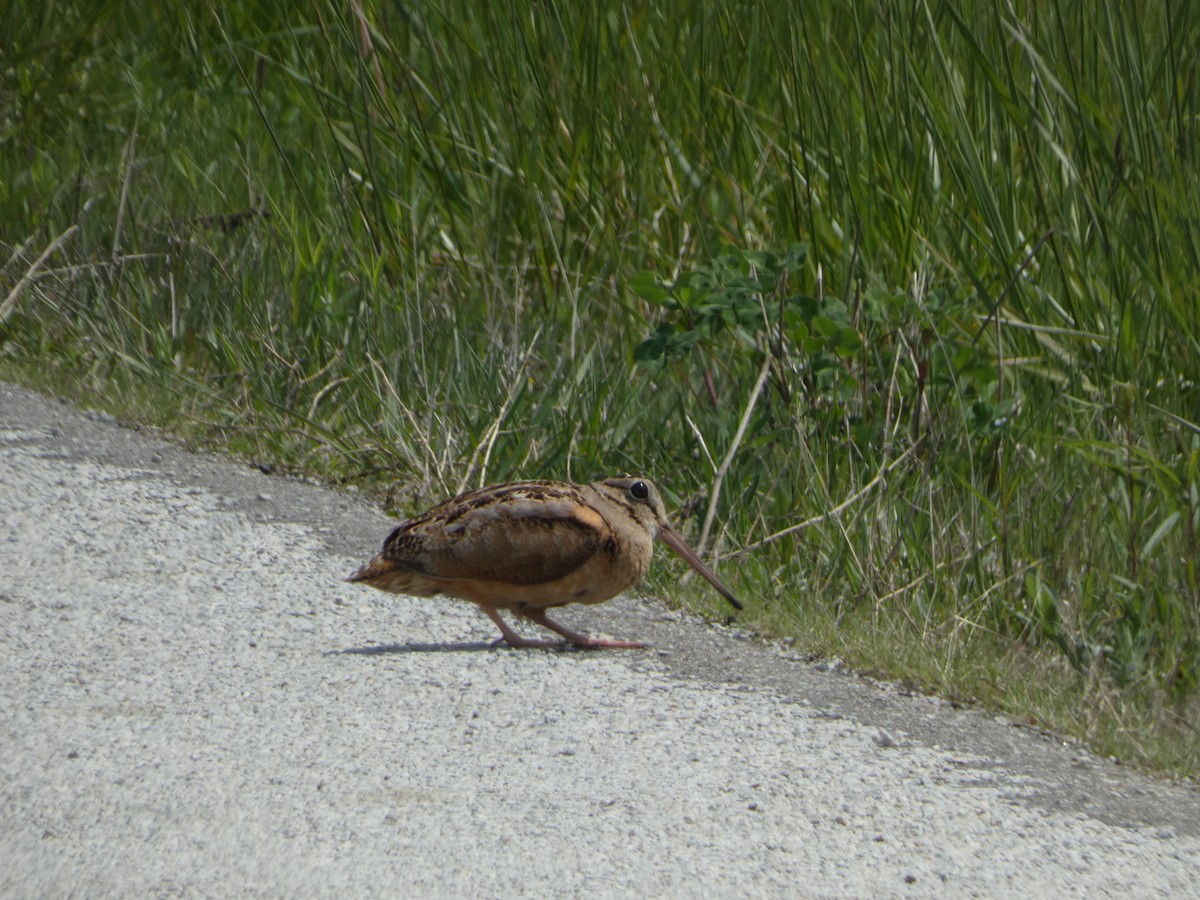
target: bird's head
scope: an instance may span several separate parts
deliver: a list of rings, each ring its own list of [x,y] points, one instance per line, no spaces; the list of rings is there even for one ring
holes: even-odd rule
[[[715,587],[735,609],[742,610],[743,606],[732,592],[702,561],[670,524],[659,491],[650,480],[637,476],[619,476],[594,483],[592,487],[601,495],[626,510],[647,532],[651,537],[658,537]]]

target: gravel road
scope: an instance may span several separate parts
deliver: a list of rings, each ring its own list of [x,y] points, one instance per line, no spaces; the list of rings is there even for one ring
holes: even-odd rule
[[[1200,882],[1200,795],[1195,787],[1146,778],[1033,729],[793,659],[785,649],[669,612],[658,602],[628,599],[562,616],[577,627],[652,641],[651,651],[559,652],[489,649],[495,628],[470,605],[390,596],[340,581],[380,545],[390,520],[359,499],[203,455],[11,386],[0,385],[0,859],[0,895],[5,897],[414,895],[453,896],[1195,896]]]

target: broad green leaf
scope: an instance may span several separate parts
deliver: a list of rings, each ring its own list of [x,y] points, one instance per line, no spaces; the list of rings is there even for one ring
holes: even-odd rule
[[[632,276],[629,281],[629,285],[636,295],[647,302],[657,305],[667,305],[670,301],[670,293],[651,272],[642,272]]]

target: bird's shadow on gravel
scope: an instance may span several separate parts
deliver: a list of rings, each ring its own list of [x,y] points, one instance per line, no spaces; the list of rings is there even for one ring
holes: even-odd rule
[[[406,653],[476,652],[505,648],[493,648],[491,642],[452,642],[448,643],[406,642],[404,643],[381,644],[326,651],[324,656],[351,655],[380,655]]]
[[[441,643],[419,642],[404,642],[406,643],[378,644],[326,651],[323,656],[354,655],[379,655],[413,653],[483,652],[487,651],[506,652],[528,652],[532,649],[555,653],[591,653],[595,651],[565,643],[562,647],[532,648],[512,648],[501,642],[457,642]]]

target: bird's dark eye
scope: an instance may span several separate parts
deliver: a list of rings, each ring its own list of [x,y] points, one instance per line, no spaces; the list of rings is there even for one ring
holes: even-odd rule
[[[630,485],[629,492],[632,497],[637,500],[646,500],[649,495],[649,487],[644,481],[636,481]]]

